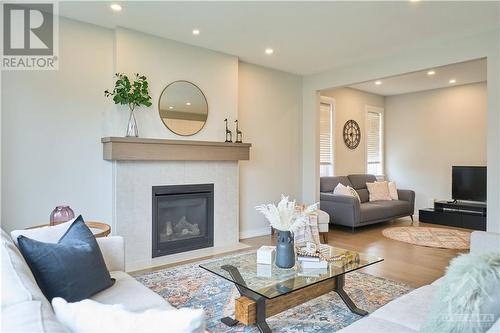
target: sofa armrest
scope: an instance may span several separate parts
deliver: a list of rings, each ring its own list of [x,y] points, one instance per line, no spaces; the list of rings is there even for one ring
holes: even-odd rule
[[[415,199],[415,193],[413,190],[409,190],[399,189],[397,191],[399,200],[408,201],[406,202],[414,203]]]
[[[415,200],[415,192],[412,190],[397,189],[398,197],[399,201],[400,200],[409,202],[411,207],[411,214],[415,213],[414,212]]]
[[[332,220],[334,224],[338,224],[346,226],[354,226],[359,224],[360,220],[360,202],[356,197],[340,195],[334,195],[331,193],[320,193],[320,209],[328,213],[330,216],[331,222]]]
[[[471,236],[470,253],[477,254],[492,252],[500,252],[500,233],[479,231],[472,231]]]
[[[109,271],[125,271],[125,256],[124,241],[123,237],[119,236],[111,236],[107,237],[102,237],[96,238],[98,244],[102,253],[107,267]]]

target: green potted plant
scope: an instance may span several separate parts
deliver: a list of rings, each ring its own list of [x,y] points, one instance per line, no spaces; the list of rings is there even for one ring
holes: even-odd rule
[[[108,97],[113,96],[113,100],[115,104],[128,105],[130,112],[126,136],[129,137],[138,137],[138,128],[134,113],[136,108],[142,106],[150,107],[152,105],[151,98],[149,94],[148,83],[146,76],[136,73],[134,82],[131,83],[127,75],[120,73],[116,73],[115,76],[116,80],[114,88],[112,91],[106,90],[104,92],[105,96]]]

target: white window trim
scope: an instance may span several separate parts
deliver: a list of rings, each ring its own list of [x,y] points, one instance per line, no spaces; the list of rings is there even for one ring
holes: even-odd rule
[[[332,131],[331,136],[332,153],[333,159],[331,166],[332,164],[332,172],[334,176],[335,174],[335,162],[336,156],[335,149],[336,145],[335,134],[335,126],[336,102],[334,98],[326,96],[320,96],[320,103],[329,104],[331,105],[331,109],[332,113],[331,118],[331,127]],[[321,164],[325,165],[325,163],[320,163],[321,166]]]
[[[381,166],[382,174],[376,176],[381,178],[385,178],[385,119],[384,108],[382,108],[370,105],[365,105],[365,129],[364,133],[365,137],[364,143],[365,149],[365,172],[368,173],[368,126],[366,125],[368,122],[368,113],[371,112],[379,113],[381,116],[382,127],[381,134]]]

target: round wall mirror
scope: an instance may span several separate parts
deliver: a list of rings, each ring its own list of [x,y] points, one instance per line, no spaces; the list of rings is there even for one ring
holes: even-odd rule
[[[208,105],[205,97],[203,93],[197,86],[190,82],[186,81],[176,81],[166,86],[162,92],[159,99],[159,112],[161,120],[167,128],[176,134],[184,136],[189,136],[198,133],[204,126],[206,122],[208,114]]]

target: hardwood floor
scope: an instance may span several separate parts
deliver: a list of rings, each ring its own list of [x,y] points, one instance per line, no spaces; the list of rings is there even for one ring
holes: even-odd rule
[[[412,223],[408,217],[390,222],[359,228],[353,233],[350,228],[331,226],[329,233],[329,241],[330,245],[360,252],[384,258],[384,261],[361,270],[370,274],[402,282],[416,288],[430,283],[442,276],[450,260],[462,252],[468,252],[461,250],[443,249],[418,246],[389,239],[382,235],[382,230],[388,227],[397,226],[408,226]],[[271,236],[264,236],[241,241],[244,243],[256,247],[272,244]],[[438,225],[415,222],[415,225],[434,227],[442,227]],[[465,229],[454,228],[461,230],[470,231]]]
[[[390,222],[377,224],[356,229],[354,233],[348,228],[337,226],[330,226],[329,237],[329,245],[356,251],[384,258],[383,262],[375,264],[362,270],[367,273],[405,283],[415,288],[431,283],[443,275],[450,260],[462,252],[468,252],[462,250],[440,249],[413,245],[389,239],[382,235],[382,230],[388,227],[397,226],[408,226],[412,223],[408,217]],[[242,240],[242,243],[249,245],[254,249],[258,248],[263,245],[271,245],[275,243],[270,235]],[[139,271],[136,272],[147,272],[202,260],[198,259],[175,264],[171,264]],[[434,227],[442,227],[438,225],[415,222],[415,225]],[[220,256],[208,256],[202,259],[207,259]],[[234,252],[245,252],[249,249]],[[455,228],[461,230],[469,231],[471,230]]]

